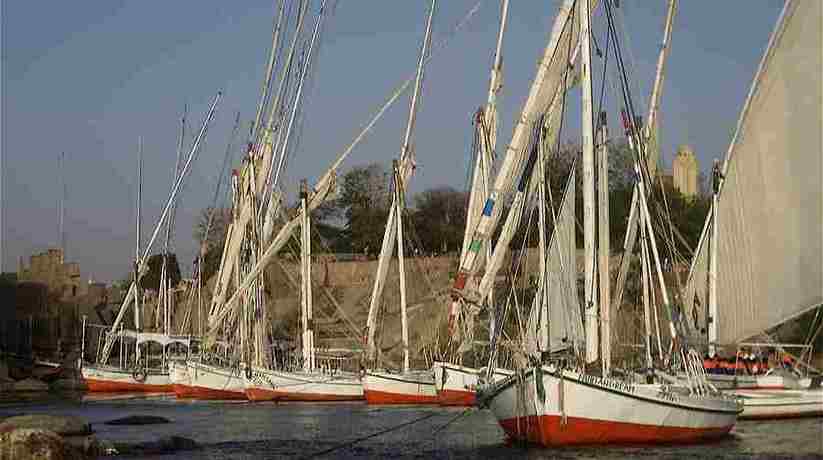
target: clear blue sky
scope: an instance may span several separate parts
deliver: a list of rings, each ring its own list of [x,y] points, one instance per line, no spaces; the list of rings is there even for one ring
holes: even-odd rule
[[[273,1],[102,1],[60,2],[36,0],[2,1],[2,271],[14,271],[19,258],[58,244],[59,152],[66,151],[65,177],[69,185],[66,227],[69,259],[80,263],[84,278],[107,281],[123,277],[130,269],[134,251],[134,210],[137,137],[144,137],[144,238],[156,220],[169,190],[182,104],[189,103],[192,125],[199,124],[215,91],[223,89],[225,97],[185,191],[178,214],[176,249],[186,272],[196,252],[191,230],[200,210],[209,203],[236,110],[245,121],[253,116],[271,35]],[[303,176],[313,181],[348,142],[390,91],[413,72],[426,14],[426,1],[341,1],[329,19],[307,105],[297,156],[290,161],[287,182],[292,189]],[[725,150],[761,55],[783,4],[780,0],[735,1],[692,0],[680,2],[662,104],[661,128],[665,163],[669,165],[676,145],[693,144],[703,168]],[[471,115],[484,100],[499,17],[499,2],[486,0],[470,24],[430,61],[415,139],[419,167],[411,191],[438,185],[465,187]],[[500,143],[509,140],[512,116],[519,110],[545,43],[558,1],[512,1],[504,51],[505,83],[502,97]],[[665,0],[623,0],[620,7],[625,20],[640,107],[646,106],[666,12]],[[392,109],[350,159],[347,166],[390,160],[398,152],[407,103],[405,99]],[[459,20],[476,1],[441,0],[435,22],[435,38]]]

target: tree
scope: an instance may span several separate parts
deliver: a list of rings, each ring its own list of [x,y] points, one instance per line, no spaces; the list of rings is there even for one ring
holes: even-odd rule
[[[417,238],[422,250],[428,253],[435,252],[442,252],[459,251],[461,247],[465,228],[468,197],[467,193],[458,191],[450,187],[439,187],[419,193],[414,196],[414,208],[411,212],[412,227],[408,233]]]
[[[148,258],[148,270],[145,275],[141,278],[140,287],[147,289],[159,290],[163,259],[163,254],[154,254]],[[167,263],[166,270],[169,287],[175,287],[181,281],[181,275],[177,259],[175,254],[169,253],[167,256]]]
[[[206,251],[203,262],[202,271],[202,280],[205,282],[218,271],[223,248],[232,216],[230,208],[213,208],[209,207],[201,211],[200,217],[195,225],[193,235],[195,240],[204,242]],[[209,228],[210,215],[211,217],[211,224]]]
[[[370,254],[376,254],[381,246],[390,201],[389,186],[389,175],[385,167],[377,163],[365,166],[355,167],[343,176],[340,196],[335,202],[339,214],[345,218],[345,224],[340,235],[341,240],[337,246],[347,247],[349,251]]]

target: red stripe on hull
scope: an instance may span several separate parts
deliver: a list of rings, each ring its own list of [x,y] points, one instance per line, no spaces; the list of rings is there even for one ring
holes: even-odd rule
[[[173,385],[149,385],[147,384],[102,380],[86,378],[84,380],[87,386],[87,392],[99,392],[103,393],[116,392],[135,392],[168,393],[173,392]]]
[[[180,384],[173,384],[174,392],[177,398],[184,399],[217,400],[247,400],[246,393],[238,391],[220,390],[197,386],[192,386]]]
[[[368,404],[438,404],[438,397],[418,394],[407,394],[395,393],[364,389],[364,395]]]
[[[561,425],[561,416],[528,416],[499,421],[501,426],[510,438],[548,446],[557,446],[577,444],[595,444],[618,443],[632,444],[643,443],[673,443],[690,442],[722,437],[730,431],[733,425],[714,428],[695,428],[648,425],[568,417],[565,425]]]
[[[437,390],[438,400],[439,404],[445,406],[474,406],[476,403],[476,392],[469,391],[449,390]]]
[[[322,402],[345,401],[356,401],[363,400],[363,397],[350,395],[327,394],[313,393],[287,392],[275,391],[256,388],[247,388],[245,391],[247,398],[252,401],[283,401],[306,402]]]

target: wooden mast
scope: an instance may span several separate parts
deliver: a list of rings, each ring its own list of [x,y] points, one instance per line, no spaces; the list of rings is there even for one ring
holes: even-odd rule
[[[598,332],[597,295],[595,288],[595,266],[596,250],[595,231],[595,201],[594,178],[595,162],[593,136],[593,119],[591,73],[590,30],[589,22],[590,16],[588,0],[578,1],[578,15],[580,23],[580,36],[582,111],[582,147],[583,199],[584,271],[584,309],[586,317],[585,325],[586,335],[586,362],[590,363],[597,360],[599,339]]]
[[[397,201],[397,194],[395,194],[389,213],[383,239],[377,272],[372,292],[366,328],[367,354],[368,361],[374,361],[376,352],[375,335],[375,327],[377,311],[381,300],[390,258],[394,248],[398,223],[402,216],[398,215],[399,207]],[[413,153],[410,147],[410,141],[415,123],[418,99],[421,89],[425,64],[428,53],[431,35],[431,28],[433,17],[436,7],[436,0],[432,0],[424,38],[417,67],[417,72],[414,91],[412,95],[409,110],[409,114],[397,166],[400,172],[397,176],[395,187],[403,190],[413,168]],[[398,251],[403,249],[398,247]],[[401,273],[401,277],[405,275]]]
[[[609,375],[611,364],[610,288],[609,260],[610,254],[609,213],[608,155],[608,135],[606,113],[601,111],[599,124],[598,168],[597,172],[598,210],[597,214],[598,230],[598,257],[597,261],[601,325],[601,347],[602,369],[603,375]]]

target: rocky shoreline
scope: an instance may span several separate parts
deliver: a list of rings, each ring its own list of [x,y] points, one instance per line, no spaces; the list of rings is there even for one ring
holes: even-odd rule
[[[134,443],[113,442],[95,437],[93,426],[79,417],[42,415],[15,415],[0,421],[0,460],[82,460],[110,456],[139,456],[173,453],[198,448],[197,443],[191,439],[175,436],[164,437],[153,441]],[[167,418],[148,416],[135,416],[104,422],[109,425],[139,425],[161,423],[172,423]]]

